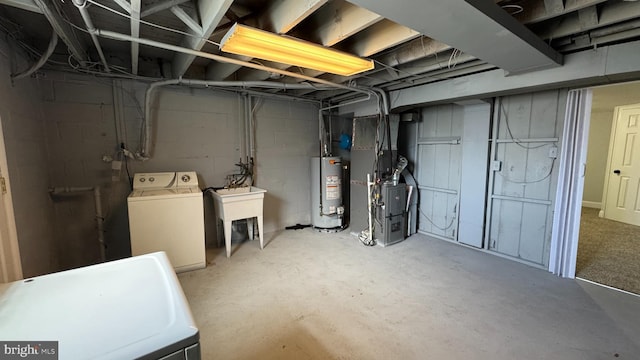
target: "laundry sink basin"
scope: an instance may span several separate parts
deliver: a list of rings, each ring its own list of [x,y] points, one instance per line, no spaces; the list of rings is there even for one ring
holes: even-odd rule
[[[219,189],[215,192],[222,196],[237,194],[245,194],[251,192],[251,189],[263,190],[255,187],[251,187],[245,186],[246,187],[229,188]]]
[[[251,186],[249,187],[225,189],[221,189],[211,192],[214,202],[216,218],[223,221],[224,225],[224,234],[227,257],[230,256],[231,225],[234,220],[257,218],[260,243],[261,248],[263,248],[263,201],[266,190]]]

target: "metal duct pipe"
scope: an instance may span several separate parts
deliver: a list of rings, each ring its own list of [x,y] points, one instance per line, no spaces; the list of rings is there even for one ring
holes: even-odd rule
[[[89,14],[87,10],[87,4],[86,0],[73,0],[74,5],[78,8],[87,29],[90,35],[96,49],[103,65],[105,69],[105,71],[110,72],[110,70],[98,39],[96,35],[96,30],[91,19]]]
[[[254,118],[253,116],[254,114],[252,105],[253,99],[252,95],[248,94],[249,104],[249,119],[248,117],[249,122],[248,127],[249,125],[249,155],[250,159],[252,162],[255,157],[255,153],[254,122]],[[253,172],[253,167],[252,169],[252,174]],[[252,180],[253,182],[253,178],[252,176]]]
[[[12,74],[11,78],[15,80],[30,76],[32,74],[38,70],[46,63],[53,52],[58,42],[58,37],[57,33],[53,30],[47,50],[45,52],[37,62],[27,70],[23,72],[16,74]]]

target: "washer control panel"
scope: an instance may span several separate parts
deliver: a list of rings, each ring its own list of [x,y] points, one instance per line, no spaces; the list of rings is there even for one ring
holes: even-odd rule
[[[169,189],[181,187],[198,187],[197,173],[193,171],[188,171],[186,172],[173,172],[151,173],[137,173],[134,175],[133,186],[134,190],[165,189]]]
[[[177,172],[176,175],[177,183],[176,187],[189,187],[198,186],[198,181],[196,172],[192,171],[188,171],[184,172]]]

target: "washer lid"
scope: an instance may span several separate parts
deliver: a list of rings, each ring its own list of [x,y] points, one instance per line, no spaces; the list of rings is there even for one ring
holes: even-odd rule
[[[173,269],[165,253],[159,252],[42,276],[12,283],[0,291],[0,339],[7,341],[58,341],[60,359],[127,359],[140,358],[157,350],[166,351],[168,345],[186,341],[192,344],[198,342],[198,331],[183,293]]]

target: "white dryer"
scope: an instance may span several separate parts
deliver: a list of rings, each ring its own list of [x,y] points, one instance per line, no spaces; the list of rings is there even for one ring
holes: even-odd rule
[[[162,173],[139,173],[134,175],[133,190],[127,198],[132,256],[162,251],[166,253],[176,272],[187,271],[206,267],[203,194],[198,185],[197,174],[193,172],[164,172]]]

